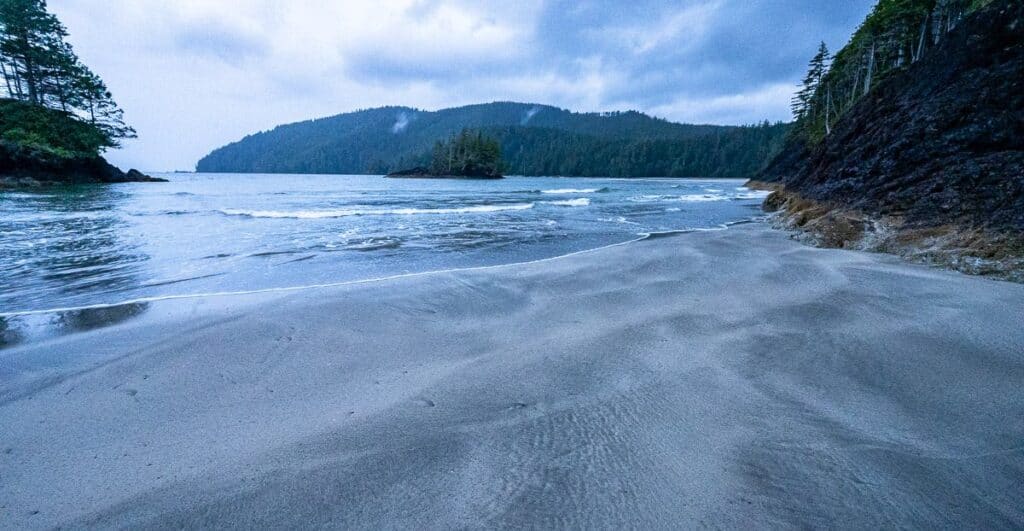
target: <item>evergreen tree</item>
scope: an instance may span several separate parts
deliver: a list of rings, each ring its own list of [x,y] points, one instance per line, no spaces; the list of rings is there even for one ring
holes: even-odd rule
[[[101,133],[105,139],[101,148],[116,147],[122,139],[135,137],[135,131],[123,121],[123,113],[100,78],[81,63],[70,44],[65,41],[69,33],[57,17],[48,12],[45,0],[0,0],[0,74],[5,79],[0,88],[8,97],[35,106],[59,110],[87,122]]]
[[[479,176],[496,176],[501,174],[503,167],[500,145],[498,141],[486,136],[480,131],[472,131],[465,129],[447,141],[435,143],[431,156],[430,173],[437,175]]]
[[[796,119],[815,118],[822,113],[823,109],[816,108],[816,98],[822,86],[822,82],[828,70],[831,58],[827,45],[821,42],[817,53],[810,62],[808,71],[799,90],[793,100],[792,108]]]
[[[973,11],[990,4],[994,0],[879,0],[876,6],[857,30],[848,44],[829,61],[820,48],[811,65],[808,75],[800,90],[793,98],[793,109],[797,124],[793,131],[812,144],[829,132],[831,125],[875,87],[880,80],[922,59],[929,51],[940,43],[946,34],[954,29],[962,18]],[[823,76],[817,76],[819,63],[825,65]]]

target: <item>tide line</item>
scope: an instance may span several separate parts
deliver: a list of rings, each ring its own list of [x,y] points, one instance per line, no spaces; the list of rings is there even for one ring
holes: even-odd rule
[[[747,221],[735,222],[708,228],[697,228],[645,233],[639,233],[637,238],[621,242],[542,259],[485,266],[436,270],[328,283],[250,290],[168,295],[138,298],[112,303],[100,303],[82,306],[11,312],[0,312],[0,318],[22,317],[113,308],[128,305],[153,303],[166,301],[211,298],[218,298],[293,292],[378,283],[396,280],[451,273],[473,272],[544,263],[628,245],[644,241],[664,238],[688,233],[722,231],[733,225],[752,222],[761,218],[754,218]]]

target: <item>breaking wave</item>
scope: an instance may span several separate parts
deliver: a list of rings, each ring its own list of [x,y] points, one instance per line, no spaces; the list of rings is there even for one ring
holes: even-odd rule
[[[336,218],[354,216],[379,216],[392,215],[401,216],[427,214],[448,214],[487,213],[507,211],[520,211],[534,208],[534,203],[521,203],[519,204],[491,205],[484,205],[450,208],[427,209],[413,208],[385,209],[350,209],[311,211],[286,211],[227,209],[220,210],[221,213],[232,216],[242,216],[256,218],[291,219],[317,219]]]
[[[591,200],[587,198],[579,198],[575,199],[549,202],[548,204],[559,206],[574,207],[579,207],[588,206],[591,204]]]
[[[539,193],[554,195],[578,194],[604,193],[610,191],[606,186],[605,188],[587,189],[563,189],[543,190]]]

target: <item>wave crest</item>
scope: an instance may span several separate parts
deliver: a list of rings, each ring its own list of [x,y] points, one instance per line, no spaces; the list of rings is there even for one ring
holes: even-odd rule
[[[534,203],[520,203],[516,204],[494,205],[481,205],[451,208],[426,209],[412,208],[386,209],[349,209],[314,211],[283,211],[261,210],[225,209],[219,211],[225,215],[258,218],[283,219],[322,219],[355,216],[372,216],[395,215],[406,216],[410,215],[484,213],[527,210],[534,207]]]
[[[548,204],[559,206],[574,207],[582,207],[591,205],[591,200],[588,198],[577,198],[575,199],[549,202]]]
[[[543,190],[539,193],[545,194],[554,195],[579,194],[605,193],[610,190],[606,187],[602,188],[586,189],[561,189]]]

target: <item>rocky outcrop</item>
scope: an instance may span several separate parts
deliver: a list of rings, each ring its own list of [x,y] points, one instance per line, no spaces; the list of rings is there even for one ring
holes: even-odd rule
[[[145,174],[135,169],[131,169],[125,174],[126,182],[168,182],[167,179],[159,178],[155,178]]]
[[[814,147],[795,137],[758,178],[778,190],[765,206],[787,213],[787,225],[815,231],[825,245],[864,247],[864,238],[880,231],[889,235],[881,240],[892,242],[898,240],[905,256],[914,248],[947,249],[945,263],[969,272],[989,272],[991,267],[960,267],[954,263],[958,258],[988,260],[1013,265],[1013,255],[1024,256],[1019,243],[1024,232],[1024,2],[998,1],[968,18],[922,61],[886,79],[843,117],[830,135]],[[858,230],[837,229],[838,220]],[[876,240],[875,250],[890,250]],[[813,227],[829,227],[830,235]]]
[[[967,226],[960,224],[934,224],[908,223],[905,218],[865,212],[839,202],[819,200],[806,197],[779,184],[753,181],[747,184],[754,188],[774,191],[765,201],[765,211],[777,214],[771,220],[778,228],[793,231],[796,239],[815,246],[894,254],[915,262],[957,270],[968,274],[981,275],[1024,283],[1024,232]]]
[[[430,178],[441,179],[461,179],[484,180],[503,179],[502,175],[492,175],[481,172],[477,174],[470,172],[464,175],[441,175],[432,173],[429,169],[421,167],[417,167],[411,169],[394,172],[387,175],[388,178],[422,178],[426,179]]]
[[[136,170],[124,173],[101,157],[62,157],[41,150],[19,146],[6,142],[0,142],[0,187],[29,187],[59,184],[110,183],[137,182],[167,182],[163,179],[150,177]]]

